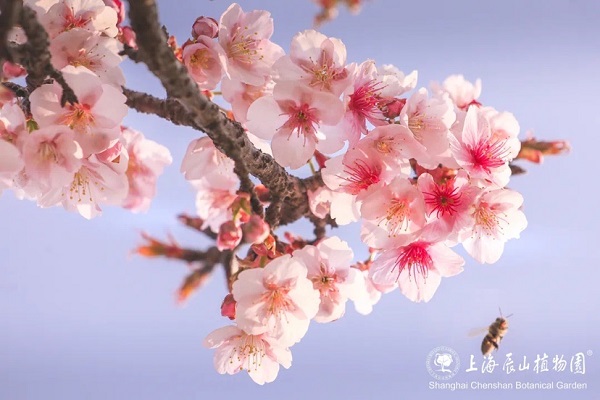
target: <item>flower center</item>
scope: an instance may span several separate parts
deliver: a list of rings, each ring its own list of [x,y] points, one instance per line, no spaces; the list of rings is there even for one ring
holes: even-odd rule
[[[487,235],[493,235],[499,223],[497,215],[484,203],[477,207],[474,213],[475,222],[476,226],[481,227]]]
[[[56,151],[56,146],[52,143],[46,142],[44,142],[40,144],[39,152],[40,158],[44,161],[51,161],[55,163],[59,162],[59,157]]]
[[[346,165],[344,170],[349,176],[342,178],[348,182],[345,186],[351,194],[357,194],[366,189],[373,184],[380,182],[381,168],[375,165],[370,165],[364,160],[358,159],[350,166]]]
[[[227,52],[228,57],[245,64],[250,64],[264,57],[259,53],[263,48],[259,48],[261,42],[252,36],[258,36],[257,32],[252,33],[247,32],[248,27],[240,28],[242,27],[237,27],[236,31],[233,36],[233,38],[228,47]]]
[[[86,104],[75,103],[66,107],[67,111],[66,113],[62,115],[58,122],[68,126],[72,129],[79,133],[84,132],[87,127],[94,124],[94,117],[90,110],[90,106]]]
[[[457,212],[457,207],[460,206],[462,193],[458,193],[459,189],[455,187],[451,182],[447,182],[441,185],[434,185],[432,192],[423,192],[425,203],[433,208],[429,214],[430,215],[435,211],[437,219],[447,214],[451,216]]]
[[[316,126],[319,126],[314,107],[310,109],[308,104],[303,104],[300,106],[292,106],[287,114],[288,114],[289,118],[280,129],[284,128],[286,130],[290,131],[290,135],[294,133],[294,132],[299,136],[303,135],[305,138],[310,137],[316,140]]]
[[[426,280],[429,270],[433,268],[433,261],[427,250],[428,244],[421,242],[417,242],[404,247],[401,253],[396,260],[396,264],[394,268],[398,267],[398,276],[396,280],[400,277],[400,275],[404,270],[408,270],[409,278],[414,275],[419,274]]]
[[[383,219],[386,221],[390,236],[397,236],[400,231],[408,229],[410,220],[410,209],[409,205],[406,200],[403,200],[395,198],[391,200],[390,204],[387,209],[385,218]]]
[[[347,107],[355,113],[365,117],[372,117],[379,109],[378,107],[381,100],[380,92],[383,88],[381,84],[374,80],[373,80],[356,89],[354,93],[350,95],[350,99]]]
[[[500,167],[505,164],[505,159],[508,154],[508,149],[505,148],[506,141],[497,139],[492,141],[480,142],[475,147],[468,146],[468,150],[471,156],[471,161],[475,167],[483,170],[489,174],[491,173],[491,169]]]
[[[234,347],[230,357],[231,363],[235,357],[238,362],[243,361],[243,362],[240,366],[240,371],[244,369],[249,370],[257,370],[261,367],[262,359],[266,354],[266,349],[263,340],[257,338],[253,335],[244,335],[239,341],[238,345]]]

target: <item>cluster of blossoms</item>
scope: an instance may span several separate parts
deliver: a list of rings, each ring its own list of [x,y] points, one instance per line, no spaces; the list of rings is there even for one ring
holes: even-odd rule
[[[244,242],[254,245],[232,278],[231,292],[223,302],[222,313],[236,323],[213,332],[204,340],[207,347],[216,348],[215,367],[219,372],[233,374],[245,369],[260,384],[274,380],[281,365],[288,369],[291,363],[290,347],[304,336],[311,320],[324,323],[343,317],[347,300],[352,300],[360,313],[369,313],[382,294],[397,289],[413,302],[430,301],[442,279],[462,272],[465,261],[451,248],[461,243],[467,253],[480,263],[496,263],[508,239],[517,238],[528,223],[521,209],[523,196],[507,187],[511,173],[509,163],[520,151],[519,126],[513,114],[480,104],[481,82],[470,83],[457,74],[428,89],[417,87],[417,71],[405,74],[392,65],[377,66],[375,62],[347,63],[345,44],[311,29],[294,36],[288,54],[270,40],[274,24],[267,11],[244,12],[236,3],[227,9],[219,21],[204,16],[195,20],[192,36],[177,52],[201,90],[211,91],[221,82],[222,97],[231,104],[231,115],[242,124],[257,147],[271,154],[280,165],[294,170],[316,162],[325,185],[309,193],[310,210],[319,218],[332,217],[338,225],[361,222],[361,240],[370,248],[371,256],[364,262],[353,262],[353,253],[346,243],[335,236],[310,243],[294,240],[289,244],[277,243],[259,217],[248,231],[255,234],[248,238],[243,230],[251,212],[245,196],[237,192],[240,184],[232,163],[205,138],[191,143],[181,169],[197,190],[197,210],[206,227],[218,234],[219,247],[232,249]]]
[[[68,210],[75,211],[89,219],[101,213],[101,205],[118,205],[136,212],[147,210],[155,193],[157,177],[172,160],[170,153],[165,147],[145,138],[140,132],[121,126],[128,109],[121,88],[125,81],[120,67],[122,42],[131,43],[132,38],[130,29],[121,26],[124,16],[124,8],[120,0],[31,0],[24,2],[35,10],[50,39],[50,49],[52,63],[76,95],[78,102],[61,105],[63,87],[57,82],[45,83],[31,91],[26,102],[10,95],[2,97],[0,115],[0,190],[10,188],[20,197],[35,200],[41,208],[61,205]],[[26,71],[18,65],[7,62],[3,65],[3,77],[18,78],[25,75]],[[19,44],[27,39],[19,27],[11,32],[11,40]]]

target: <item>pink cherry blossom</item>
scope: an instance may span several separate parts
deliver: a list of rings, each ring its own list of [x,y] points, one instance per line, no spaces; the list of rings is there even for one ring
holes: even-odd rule
[[[373,61],[369,60],[362,63],[357,69],[353,77],[353,83],[346,91],[344,96],[347,109],[343,120],[340,124],[338,128],[343,130],[351,145],[355,144],[360,139],[361,135],[368,133],[367,121],[376,126],[387,124],[386,118],[382,112],[382,108],[385,102],[381,94],[385,86],[378,78],[376,65]]]
[[[386,185],[381,183],[374,185],[367,191],[362,199],[361,212],[362,217],[365,221],[369,221],[383,229],[388,237],[395,237],[399,235],[412,233],[422,228],[425,224],[425,206],[422,193],[405,177],[397,177]]]
[[[112,85],[102,83],[96,75],[85,67],[74,67],[69,65],[62,70],[63,76],[78,97],[79,103],[71,104],[61,107],[60,100],[62,93],[62,88],[58,83],[46,84],[39,87],[30,95],[31,111],[36,122],[42,127],[58,124],[68,126],[75,131],[75,140],[81,145],[85,156],[103,151],[109,147],[112,141],[120,137],[120,125],[128,110],[125,104],[126,97]]]
[[[422,88],[413,94],[407,101],[401,112],[400,117],[401,124],[409,128],[416,140],[420,142],[427,150],[426,155],[416,159],[420,164],[428,168],[435,168],[439,164],[446,161],[443,157],[449,158],[450,154],[448,137],[450,128],[455,121],[456,117],[453,109],[453,105],[447,94],[441,94],[437,96],[429,97],[426,89]]]
[[[253,11],[245,13],[239,5],[234,3],[222,15],[219,24],[220,28],[218,36],[220,45],[223,50],[221,54],[222,63],[226,74],[231,79],[236,79],[248,84],[258,86],[263,85],[271,74],[271,68],[274,62],[285,53],[280,47],[269,40],[273,32],[273,21],[268,11]]]
[[[17,102],[11,101],[4,104],[0,110],[0,139],[14,144],[20,147],[23,140],[27,135],[26,122],[26,118],[21,108]]]
[[[12,186],[12,181],[15,176],[23,167],[23,162],[18,148],[12,144],[6,141],[0,139],[0,193],[4,189]]]
[[[400,290],[411,301],[419,302],[423,301],[428,302],[433,296],[441,282],[441,278],[453,276],[463,271],[464,260],[457,254],[440,242],[435,243],[423,241],[417,241],[407,245],[382,252],[370,268],[370,276],[375,284],[388,285],[397,283]]]
[[[443,182],[436,182],[431,174],[425,173],[419,176],[418,181],[418,188],[423,193],[428,221],[428,228],[437,235],[440,240],[448,239],[451,234],[454,239],[458,234],[469,222],[467,215],[470,206],[481,190],[469,184],[467,173],[461,169],[456,176]]]
[[[204,346],[213,349],[217,349],[214,358],[215,369],[221,374],[235,374],[245,369],[254,382],[261,385],[272,382],[276,379],[280,365],[287,369],[291,366],[292,355],[289,349],[283,346],[267,334],[248,334],[236,326],[225,326],[210,333],[203,342]]]
[[[318,313],[320,301],[319,292],[314,289],[312,281],[307,278],[307,268],[299,261],[287,254],[270,261],[264,268],[255,268],[242,271],[234,283],[232,292],[237,303],[236,320],[239,327],[249,334],[257,335],[263,333],[267,333],[279,341],[283,346],[290,346],[300,341],[308,329],[310,320]]]
[[[196,211],[199,217],[204,221],[202,229],[209,227],[214,232],[219,232],[220,225],[233,219],[232,211],[230,207],[237,197],[237,191],[239,187],[239,179],[235,175],[228,177],[213,173],[208,175],[203,179],[199,179],[190,181],[196,192]]]
[[[100,162],[94,154],[87,159],[83,160],[80,168],[74,175],[72,182],[63,188],[50,191],[38,200],[38,204],[42,207],[48,207],[62,204],[65,209],[76,212],[88,219],[94,218],[102,213],[101,205],[120,205],[127,195],[128,189],[127,176],[114,170],[123,168],[118,168],[110,163]]]
[[[332,148],[325,135],[318,130],[321,125],[334,125],[338,123],[343,113],[343,107],[339,99],[329,93],[316,91],[303,86],[285,82],[276,85],[272,96],[264,96],[253,102],[248,111],[248,120],[246,124],[250,132],[263,139],[272,139],[272,149],[275,160],[284,167],[288,166],[294,169],[300,168],[311,158],[315,151],[323,148],[329,152]],[[338,147],[333,151],[341,149],[342,143],[337,141]]]
[[[519,238],[520,234],[527,226],[527,221],[524,214],[520,209],[523,202],[523,196],[515,191],[508,189],[498,189],[486,192],[479,197],[476,202],[471,205],[469,210],[470,226],[464,229],[460,234],[460,238],[466,251],[475,259],[481,263],[495,263],[500,257],[504,249],[505,242],[510,239]]]
[[[119,65],[123,58],[118,54],[120,50],[120,43],[115,39],[90,32],[80,28],[75,28],[60,34],[51,41],[50,48],[52,56],[52,64],[59,70],[69,65],[76,67],[81,66],[85,67],[96,74],[103,83],[108,83],[119,87],[125,84],[125,79],[122,71]]]
[[[180,170],[187,180],[196,180],[205,178],[211,174],[217,174],[221,176],[221,179],[225,179],[229,181],[237,181],[237,178],[233,171],[234,169],[234,162],[217,149],[209,137],[204,137],[191,141],[183,158]]]
[[[443,82],[442,87],[437,90],[442,90],[448,93],[450,97],[459,109],[466,110],[471,105],[479,105],[478,99],[481,94],[482,87],[481,86],[481,80],[478,78],[474,84],[466,80],[463,75],[451,75]]]
[[[378,70],[379,79],[382,81],[383,87],[381,94],[384,97],[390,98],[399,96],[415,88],[417,84],[418,77],[418,73],[415,69],[409,74],[407,75],[393,65],[389,64],[383,64]]]
[[[172,158],[169,150],[165,147],[155,142],[144,137],[142,133],[126,127],[122,132],[122,140],[129,156],[128,164],[126,172],[129,184],[129,190],[127,196],[121,206],[134,212],[143,212],[149,209],[151,201],[155,196],[158,176],[162,173],[164,168],[172,163]]]
[[[204,137],[191,142],[182,161],[181,170],[186,179],[190,181],[196,192],[196,210],[198,215],[203,221],[202,229],[209,227],[214,233],[219,232],[220,227],[224,222],[232,220],[232,211],[230,207],[237,197],[237,191],[240,184],[239,179],[234,172],[234,162],[216,149],[210,138]]]
[[[328,37],[314,30],[306,30],[295,35],[290,46],[290,54],[281,58],[275,63],[274,68],[278,74],[278,81],[290,81],[303,84],[316,90],[330,92],[338,98],[350,83],[351,74],[346,65],[346,47],[339,39]]]
[[[389,168],[375,151],[367,149],[356,148],[350,150],[345,154],[330,159],[325,162],[325,167],[321,171],[323,180],[326,186],[332,190],[347,193],[354,195],[358,195],[364,192],[372,185],[382,182],[387,182],[391,181],[397,172]]]
[[[213,40],[207,37],[198,37],[194,43],[188,44],[183,48],[183,61],[187,68],[192,78],[197,83],[199,88],[205,90],[213,90],[218,84],[222,77],[223,71],[216,46],[218,46]]]
[[[81,161],[83,154],[82,150],[78,143],[74,141],[74,133],[70,128],[60,125],[56,125],[33,131],[28,135],[24,142],[22,150],[26,173],[31,179],[35,179],[39,183],[45,188],[50,189],[56,189],[67,185],[73,180],[74,174],[81,168]]]
[[[75,28],[81,28],[93,32],[100,32],[110,37],[114,37],[118,34],[117,23],[118,19],[117,12],[111,7],[106,6],[102,0],[60,0],[48,9],[47,13],[41,15],[40,19],[52,39],[62,32],[68,31]]]
[[[359,206],[356,201],[354,195],[347,193],[333,191],[323,185],[314,191],[307,191],[311,212],[320,218],[324,218],[329,214],[336,222],[338,226],[346,225],[358,221],[360,217]]]
[[[259,98],[273,93],[274,81],[269,78],[264,85],[258,86],[249,85],[237,80],[232,80],[224,77],[221,83],[221,89],[223,93],[223,98],[231,104],[232,110],[236,120],[242,123],[246,122],[248,109],[253,102]]]
[[[348,244],[337,237],[331,237],[322,241],[316,246],[309,245],[293,252],[293,258],[302,261],[308,270],[308,277],[313,283],[314,289],[318,290],[320,295],[320,305],[318,313],[314,318],[316,322],[330,322],[338,319],[344,315],[346,302],[354,290],[357,271],[349,266],[353,258],[353,253]]]
[[[415,139],[412,132],[407,127],[397,124],[390,124],[374,128],[369,134],[360,141],[355,148],[361,148],[371,153],[375,153],[388,168],[395,171],[397,175],[409,176],[412,169],[410,163],[410,158],[419,159],[427,158],[427,149]]]
[[[449,135],[451,151],[459,165],[465,169],[472,178],[488,180],[499,187],[505,187],[509,180],[511,172],[508,163],[520,147],[520,142],[516,140],[499,138],[493,136],[488,122],[484,115],[480,114],[477,107],[470,107],[466,115],[460,140],[453,135]]]

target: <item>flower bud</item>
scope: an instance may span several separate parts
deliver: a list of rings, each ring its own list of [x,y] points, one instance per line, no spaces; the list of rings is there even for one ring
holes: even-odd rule
[[[221,225],[219,231],[217,239],[217,248],[220,250],[232,249],[236,247],[241,241],[242,237],[242,229],[233,221],[227,221]]]
[[[235,320],[236,310],[236,302],[232,294],[228,294],[224,299],[221,306],[221,315],[227,317],[231,320]]]
[[[219,29],[217,21],[215,19],[208,17],[202,16],[197,18],[192,27],[192,37],[196,39],[200,36],[206,36],[210,38],[216,38],[218,35]]]
[[[120,41],[125,45],[126,45],[134,49],[137,49],[136,35],[132,28],[128,26],[125,26],[121,28],[121,32],[119,36]]]
[[[245,242],[255,244],[259,244],[265,241],[269,235],[270,231],[270,227],[260,216],[256,215],[251,215],[249,221],[243,225],[242,229],[244,234],[244,238]]]
[[[6,79],[14,79],[26,75],[26,70],[20,65],[7,61],[3,63],[2,70],[2,76]]]

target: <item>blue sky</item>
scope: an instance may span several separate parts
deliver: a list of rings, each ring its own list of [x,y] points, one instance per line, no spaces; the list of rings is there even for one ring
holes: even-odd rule
[[[282,370],[276,382],[260,388],[245,375],[219,376],[212,367],[212,352],[200,346],[205,334],[227,323],[218,313],[225,290],[223,277],[218,275],[184,307],[175,306],[174,291],[187,270],[183,264],[131,256],[142,230],[163,237],[170,231],[185,245],[202,247],[208,243],[176,224],[175,214],[194,211],[193,193],[179,172],[179,160],[196,133],[131,111],[125,122],[171,148],[175,161],[160,180],[158,195],[148,215],[134,215],[118,209],[106,209],[102,217],[89,221],[58,208],[43,210],[6,192],[0,199],[0,314],[0,399],[99,399],[118,398],[169,399],[221,398],[239,395],[245,398],[356,398],[417,395],[423,398],[470,398],[567,399],[562,391],[527,391],[443,392],[427,389],[431,379],[424,365],[428,352],[438,346],[452,347],[460,356],[462,365],[455,379],[505,382],[557,380],[587,382],[587,391],[568,392],[569,399],[592,399],[600,395],[599,299],[598,202],[596,167],[600,128],[600,26],[600,6],[590,1],[415,2],[371,0],[357,17],[342,11],[338,19],[322,27],[325,34],[343,39],[351,62],[372,58],[378,63],[391,63],[406,72],[418,69],[420,87],[457,72],[483,82],[482,102],[517,115],[523,133],[531,128],[540,139],[569,139],[574,149],[568,157],[548,158],[542,166],[525,165],[529,174],[512,179],[510,187],[523,193],[529,225],[519,240],[509,242],[501,260],[493,265],[480,265],[468,258],[464,273],[444,281],[430,304],[411,303],[398,292],[388,294],[366,318],[350,309],[344,318],[331,324],[312,324],[306,337],[292,349],[294,359],[291,370]],[[511,316],[510,330],[496,355],[501,362],[509,351],[517,361],[526,356],[531,363],[537,354],[565,355],[591,351],[585,375],[522,372],[508,377],[501,370],[490,376],[465,373],[471,353],[477,356],[482,337],[468,338],[469,329],[490,324],[498,313],[498,307]],[[316,7],[307,0],[239,1],[245,10],[264,8],[272,12],[275,22],[274,40],[286,50],[294,33],[310,27]],[[229,4],[223,0],[159,1],[162,21],[181,43],[186,39],[193,21],[199,15],[219,16]],[[142,67],[126,63],[124,67],[130,88],[163,94],[158,81]],[[354,226],[340,231],[361,259],[365,255]]]

